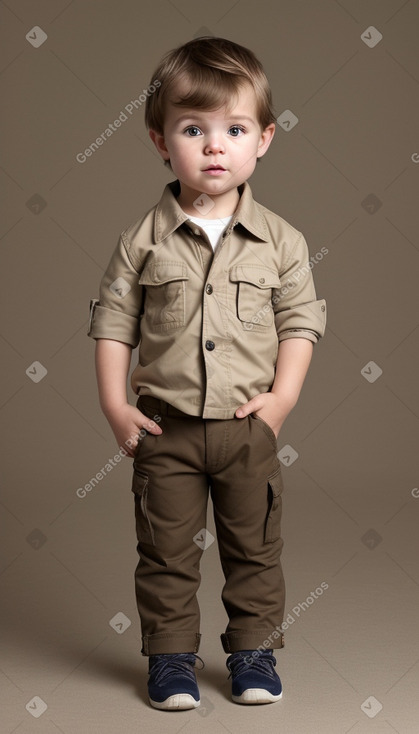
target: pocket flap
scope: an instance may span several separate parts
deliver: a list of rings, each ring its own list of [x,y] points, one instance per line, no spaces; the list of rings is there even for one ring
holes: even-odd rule
[[[242,263],[231,268],[230,273],[230,280],[234,282],[246,282],[262,289],[278,288],[281,286],[278,272],[266,266],[250,263]]]
[[[271,497],[270,495],[269,509],[266,521],[264,539],[266,543],[271,543],[280,540],[281,536],[281,524],[282,504],[281,495],[283,487],[280,467],[278,467],[277,471],[267,479]]]
[[[132,484],[131,488],[134,493],[140,497],[141,497],[146,493],[149,478],[147,474],[141,472],[134,468]]]
[[[169,282],[184,280],[188,280],[187,268],[185,263],[178,261],[163,261],[161,260],[152,262],[145,267],[141,274],[138,283],[144,285],[160,285]]]
[[[149,484],[149,476],[145,473],[141,472],[134,467],[132,490],[134,494],[136,525],[136,530],[139,543],[143,543],[155,545],[154,532],[150,519],[148,506]]]
[[[283,488],[282,478],[280,466],[276,473],[272,475],[268,478],[268,482],[271,488],[273,497],[276,498],[280,496],[282,492]]]

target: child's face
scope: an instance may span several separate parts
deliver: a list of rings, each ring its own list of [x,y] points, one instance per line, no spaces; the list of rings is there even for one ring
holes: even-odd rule
[[[251,86],[247,84],[241,88],[236,106],[228,112],[224,107],[213,111],[197,110],[176,106],[170,103],[167,105],[163,136],[150,130],[150,136],[164,160],[169,160],[174,174],[184,186],[199,194],[204,193],[215,196],[226,193],[246,181],[254,171],[257,161],[267,150],[274,134],[276,124],[272,123],[263,132],[257,119],[255,94]]]

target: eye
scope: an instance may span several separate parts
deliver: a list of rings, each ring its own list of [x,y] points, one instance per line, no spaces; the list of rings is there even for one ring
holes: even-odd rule
[[[198,136],[201,132],[199,128],[195,126],[191,126],[185,129],[187,130],[183,131],[188,134],[188,136],[194,137]]]
[[[239,137],[241,133],[243,133],[246,131],[241,126],[235,125],[236,126],[232,126],[229,130],[230,134],[234,137]]]

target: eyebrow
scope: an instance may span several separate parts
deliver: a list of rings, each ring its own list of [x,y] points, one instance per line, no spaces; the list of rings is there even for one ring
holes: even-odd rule
[[[205,116],[199,112],[194,112],[192,113],[183,115],[177,119],[178,123],[182,122],[186,120],[203,118]],[[254,118],[244,115],[239,114],[225,119],[228,122],[235,121],[239,121],[246,120],[244,121],[255,122]]]

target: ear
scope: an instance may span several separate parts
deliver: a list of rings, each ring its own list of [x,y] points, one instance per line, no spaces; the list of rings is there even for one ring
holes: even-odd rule
[[[149,131],[149,135],[159,153],[164,161],[169,161],[170,155],[165,143],[164,135],[150,129]]]
[[[265,154],[269,147],[272,141],[276,128],[275,123],[271,123],[262,131],[259,144],[258,149],[257,157],[260,158]]]

